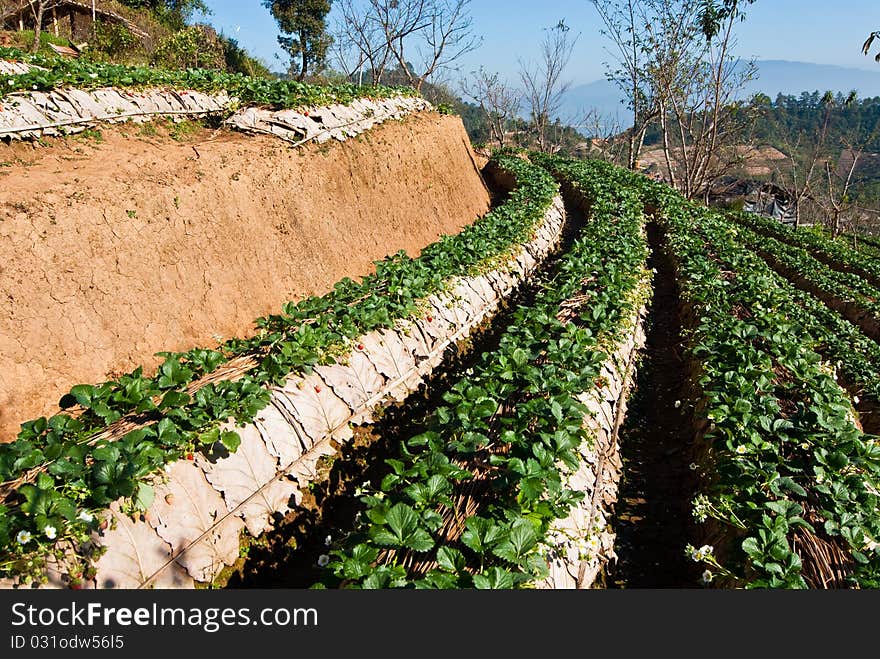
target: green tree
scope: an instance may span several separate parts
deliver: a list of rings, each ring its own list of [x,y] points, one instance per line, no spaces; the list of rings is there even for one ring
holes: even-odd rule
[[[330,10],[331,0],[263,0],[263,4],[271,13],[277,22],[282,34],[278,38],[278,42],[292,57],[291,68],[293,68],[293,61],[298,59],[300,63],[297,79],[301,81],[311,72],[318,72],[324,67],[327,51],[332,41],[327,31],[326,18]]]
[[[204,0],[119,0],[121,4],[136,9],[146,9],[150,11],[160,20],[174,29],[182,29],[193,16],[196,11],[206,14],[212,13]]]
[[[743,6],[753,4],[755,0],[701,0],[700,24],[702,31],[707,40],[710,40],[717,36],[726,21],[732,16],[741,19],[744,15]]]

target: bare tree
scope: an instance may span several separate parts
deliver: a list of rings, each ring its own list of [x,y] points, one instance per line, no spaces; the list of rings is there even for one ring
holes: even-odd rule
[[[464,80],[459,84],[463,95],[477,103],[486,115],[489,124],[491,139],[501,147],[504,147],[507,128],[510,122],[516,115],[521,99],[519,92],[502,79],[498,73],[489,73],[482,67],[476,71],[472,72],[471,77]]]
[[[627,131],[627,154],[626,167],[635,170],[648,128],[657,118],[659,112],[648,70],[651,59],[651,53],[647,46],[646,31],[648,20],[645,3],[634,0],[591,0],[605,26],[602,32],[615,45],[611,54],[617,65],[617,69],[606,63],[606,74],[609,80],[619,87],[624,94],[633,117],[632,127]]]
[[[821,157],[825,151],[834,107],[834,96],[828,91],[822,99],[823,107],[823,116],[821,129],[816,133],[800,129],[793,135],[786,127],[785,122],[777,122],[776,131],[782,135],[782,145],[786,151],[785,168],[775,167],[778,185],[788,194],[794,204],[795,216],[795,226],[801,226],[806,203],[818,194],[817,189]]]
[[[538,148],[543,151],[551,151],[547,131],[551,123],[553,116],[558,114],[564,96],[572,84],[562,80],[562,75],[570,60],[578,35],[572,36],[569,27],[561,19],[557,25],[547,30],[541,45],[541,57],[537,63],[530,63],[520,60],[520,77]]]
[[[417,27],[411,34],[420,37],[416,42],[417,62],[414,66],[406,56],[405,46],[409,40],[402,38],[397,38],[389,42],[400,67],[405,73],[413,87],[419,91],[425,81],[437,72],[447,68],[465,54],[474,50],[480,45],[481,39],[473,34],[472,20],[468,12],[469,0],[413,0],[414,4],[424,4],[424,26]],[[395,0],[385,0],[386,4],[395,4]]]
[[[631,146],[630,136],[627,131],[625,140],[620,137],[625,134],[615,116],[604,116],[597,108],[591,108],[582,112],[580,118],[569,126],[585,134],[589,140],[587,156],[620,165],[628,165],[631,154],[630,150]]]
[[[707,38],[703,23],[704,3],[700,0],[647,0],[654,15],[647,29],[647,41],[652,57],[649,69],[659,112],[663,151],[670,182],[689,198],[707,198],[715,181],[744,162],[743,142],[752,124],[751,106],[740,98],[747,82],[756,75],[754,62],[743,62],[731,55],[735,44],[733,28],[742,15],[738,10],[730,13],[723,21],[720,28]]]
[[[369,65],[374,83],[378,83],[393,61],[411,85],[420,91],[426,80],[441,73],[464,55],[479,46],[481,40],[473,34],[472,20],[468,12],[470,0],[368,0],[360,4],[352,0],[341,0],[339,5],[341,18],[336,30],[336,39],[341,42],[336,52],[359,53],[350,60],[357,61],[359,67]]]
[[[39,51],[41,44],[41,37],[42,25],[47,12],[59,6],[61,0],[27,0],[30,9],[34,19],[34,39],[32,45],[32,52],[35,53]]]
[[[839,236],[847,223],[852,223],[854,214],[860,210],[852,194],[856,179],[858,167],[868,145],[875,141],[880,131],[880,120],[875,120],[874,126],[857,125],[840,137],[840,151],[837,160],[828,157],[824,162],[825,178],[825,194],[817,197],[817,202],[826,214],[826,221],[834,237]],[[842,112],[851,107],[856,101],[856,93],[852,92],[838,109]],[[834,107],[834,102],[829,92],[825,97],[828,107]]]
[[[831,159],[824,161],[827,186],[827,193],[820,205],[824,207],[829,216],[828,222],[834,238],[838,237],[842,230],[841,220],[854,206],[850,194],[853,178],[862,152],[853,148],[847,148],[842,155],[840,163],[844,167],[833,167]],[[844,159],[848,155],[849,164],[844,164]]]
[[[377,24],[360,5],[352,0],[337,0],[336,4],[339,14],[333,33],[334,37],[333,54],[336,62],[349,77],[359,74],[359,82],[363,83],[364,66],[368,66],[372,84],[379,84],[391,56],[391,52],[384,35]]]

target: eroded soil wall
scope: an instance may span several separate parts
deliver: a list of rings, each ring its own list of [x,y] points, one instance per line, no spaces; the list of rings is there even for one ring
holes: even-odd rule
[[[477,170],[465,131],[459,118],[421,112],[402,121],[391,121],[345,143],[292,149],[278,140],[204,130],[178,141],[133,127],[103,131],[103,141],[84,139],[55,140],[50,147],[0,146],[0,372],[0,442],[13,439],[22,421],[57,411],[57,401],[74,383],[97,383],[142,364],[149,370],[159,362],[153,353],[216,345],[219,339],[253,334],[253,318],[278,311],[284,302],[329,291],[340,278],[361,276],[373,271],[372,262],[402,249],[413,255],[443,234],[455,233],[488,210],[489,195]]]

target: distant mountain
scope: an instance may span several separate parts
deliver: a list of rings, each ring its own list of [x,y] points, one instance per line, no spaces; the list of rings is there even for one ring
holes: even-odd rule
[[[845,67],[778,60],[758,61],[759,77],[750,83],[748,93],[762,92],[773,98],[779,93],[788,94],[799,94],[805,91],[815,91],[824,92],[828,90],[845,93],[856,90],[861,98],[880,96],[880,63],[875,71],[849,68]]]
[[[758,77],[749,84],[746,90],[747,96],[761,91],[774,99],[778,93],[797,95],[803,92],[828,91],[847,93],[855,89],[861,97],[880,96],[880,64],[874,71],[827,65],[778,60],[758,60]],[[573,87],[566,96],[560,117],[565,121],[578,121],[585,109],[596,108],[603,116],[610,117],[618,116],[621,123],[625,123],[629,112],[622,103],[622,95],[616,85],[606,80],[602,80]]]

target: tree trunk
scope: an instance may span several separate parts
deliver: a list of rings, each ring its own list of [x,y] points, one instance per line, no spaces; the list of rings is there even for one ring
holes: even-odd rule
[[[638,134],[638,138],[635,143],[634,156],[632,168],[634,172],[637,168],[641,152],[643,148],[647,130],[647,125],[643,125]]]
[[[37,3],[37,8],[35,16],[34,39],[32,46],[32,53],[36,53],[40,50],[41,40],[40,42],[42,24],[45,10],[45,6],[42,0]]]
[[[660,118],[663,147],[663,152],[669,179],[669,184],[675,189],[679,190],[669,142],[669,131],[667,109],[664,102],[661,102],[661,111]]]
[[[636,171],[638,158],[636,154],[636,142],[637,138],[635,124],[630,132],[628,143],[628,168],[632,171]]]

